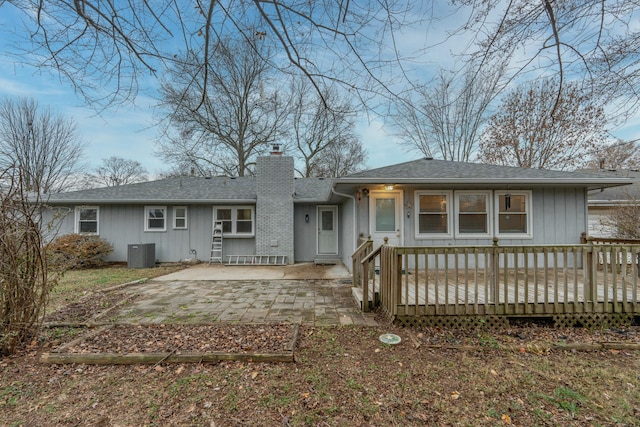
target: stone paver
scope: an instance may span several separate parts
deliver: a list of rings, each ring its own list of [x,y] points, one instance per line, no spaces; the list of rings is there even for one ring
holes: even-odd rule
[[[352,297],[350,280],[344,278],[332,279],[224,280],[185,280],[161,278],[149,281],[129,289],[139,295],[136,300],[124,306],[117,315],[117,321],[139,323],[173,323],[177,322],[200,323],[217,321],[251,323],[292,323],[318,325],[366,325],[375,326],[376,322],[372,314],[360,312]]]

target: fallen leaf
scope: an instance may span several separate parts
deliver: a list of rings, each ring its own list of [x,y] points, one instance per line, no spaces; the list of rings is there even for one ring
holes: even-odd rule
[[[450,397],[452,400],[456,400],[459,399],[460,395],[461,394],[457,391],[452,391]]]
[[[258,376],[258,372],[256,371],[255,371],[251,374],[251,378],[254,379]]]
[[[496,371],[493,369],[491,369],[490,372],[493,376],[497,376],[498,375],[497,371]]]
[[[176,376],[177,375],[181,374],[184,369],[184,366],[180,366],[176,371],[175,374],[176,372]]]
[[[507,414],[503,414],[501,417],[503,424],[507,425],[511,425],[512,423],[511,417]]]

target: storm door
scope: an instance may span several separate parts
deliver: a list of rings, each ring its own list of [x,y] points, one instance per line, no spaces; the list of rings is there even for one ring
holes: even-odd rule
[[[317,227],[318,231],[317,246],[317,253],[320,255],[337,255],[338,253],[337,206],[318,206],[317,211]]]

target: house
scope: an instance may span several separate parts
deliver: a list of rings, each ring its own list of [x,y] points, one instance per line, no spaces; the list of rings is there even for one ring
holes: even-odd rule
[[[596,173],[602,176],[606,176],[620,178],[628,178],[633,184],[622,187],[609,187],[597,188],[590,191],[588,197],[588,235],[601,238],[615,238],[615,231],[612,226],[607,222],[614,208],[621,206],[636,205],[640,202],[640,171],[636,170],[612,169],[613,170],[593,169],[585,169],[580,172],[587,172]]]
[[[297,262],[341,260],[348,266],[361,236],[371,236],[376,246],[387,238],[390,244],[408,246],[489,245],[496,236],[502,244],[576,244],[587,227],[587,200],[590,191],[629,184],[628,177],[517,168],[483,164],[453,162],[426,158],[366,171],[334,179],[312,178],[295,178],[293,158],[276,153],[258,158],[255,177],[177,177],[117,187],[84,190],[51,195],[48,201],[47,219],[59,218],[58,234],[77,232],[100,235],[114,246],[110,261],[126,261],[128,245],[154,243],[156,261],[165,262],[196,258],[203,261],[209,261],[214,223],[219,221],[223,229],[223,257],[255,255],[285,256],[288,263]]]

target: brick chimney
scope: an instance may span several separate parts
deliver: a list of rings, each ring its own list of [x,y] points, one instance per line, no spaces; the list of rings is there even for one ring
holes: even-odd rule
[[[278,145],[274,145],[270,156],[258,157],[256,169],[256,188],[257,192],[256,213],[256,255],[285,255],[289,263],[294,263],[294,231],[293,227],[294,217],[293,195],[295,190],[294,171],[294,158],[287,156],[283,156]]]

